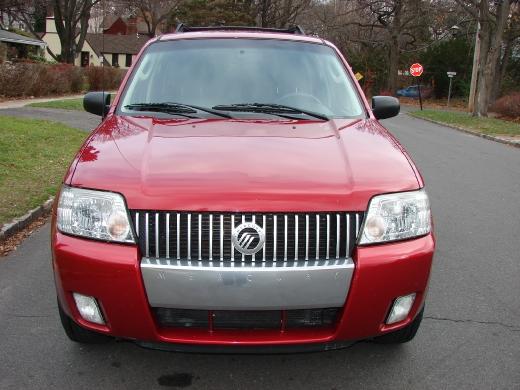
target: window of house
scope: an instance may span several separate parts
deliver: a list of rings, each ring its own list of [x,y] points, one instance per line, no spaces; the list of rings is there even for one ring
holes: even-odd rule
[[[112,56],[112,66],[117,67],[119,67],[118,58],[119,60],[119,54],[117,53],[113,53]]]
[[[132,64],[132,55],[130,54],[126,54],[125,66],[128,67],[130,67]]]

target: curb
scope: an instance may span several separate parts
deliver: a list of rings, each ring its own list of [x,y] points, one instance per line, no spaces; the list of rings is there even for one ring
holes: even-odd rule
[[[38,218],[48,213],[51,209],[54,201],[54,197],[52,197],[41,205],[31,210],[27,213],[21,217],[13,219],[11,222],[4,224],[0,230],[0,242],[4,240],[21,231]]]
[[[428,118],[424,118],[415,116],[408,112],[407,115],[413,118],[417,119],[422,120],[436,124],[450,128],[472,135],[490,140],[518,148],[520,148],[520,142],[511,141],[494,136],[477,132],[460,127],[433,120]]]

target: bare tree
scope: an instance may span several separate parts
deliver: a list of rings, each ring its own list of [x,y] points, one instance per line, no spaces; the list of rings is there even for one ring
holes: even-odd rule
[[[38,19],[43,19],[44,23],[46,9],[48,5],[48,0],[2,0],[0,3],[0,16],[5,15],[9,25],[2,27],[11,27],[15,21],[23,25],[25,30],[35,37],[39,37],[37,33],[41,31],[38,27]],[[0,21],[4,18],[0,18]]]
[[[499,96],[502,84],[503,81],[516,44],[520,39],[520,3],[516,3],[511,6],[512,7],[510,17],[508,21],[508,25],[504,33],[504,41],[501,53],[498,58],[496,76],[493,80],[493,89],[490,98],[490,104],[493,104]]]
[[[52,0],[55,23],[58,36],[60,40],[61,48],[61,53],[60,57],[61,61],[68,63],[74,63],[77,53],[80,52],[85,40],[89,25],[90,14],[93,6],[101,0]],[[58,57],[52,53],[53,57]]]
[[[295,22],[299,15],[311,5],[311,0],[259,0],[252,4],[256,14],[257,24],[262,27],[277,27],[281,28],[288,27],[295,24]]]
[[[158,28],[162,23],[165,23],[181,4],[182,0],[129,0],[129,5],[134,8],[143,19],[147,28],[147,34],[151,37],[156,36]]]

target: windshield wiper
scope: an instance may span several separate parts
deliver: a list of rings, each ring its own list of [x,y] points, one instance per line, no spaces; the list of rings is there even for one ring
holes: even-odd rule
[[[277,115],[284,116],[284,114],[304,114],[321,120],[328,121],[329,117],[324,114],[314,112],[294,107],[284,105],[267,103],[243,103],[239,104],[219,105],[212,107],[215,110],[231,111],[240,112],[255,112],[273,114]]]
[[[186,114],[195,114],[197,110],[213,114],[214,115],[226,118],[233,118],[228,114],[227,114],[213,110],[209,108],[199,106],[180,103],[168,102],[162,102],[160,103],[138,103],[127,105],[124,107],[131,110],[162,112],[181,115]],[[184,115],[185,116],[193,118],[192,116]]]

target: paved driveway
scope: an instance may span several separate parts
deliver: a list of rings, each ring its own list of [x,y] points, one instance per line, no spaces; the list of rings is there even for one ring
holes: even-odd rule
[[[91,114],[83,111],[56,109],[33,107],[26,106],[24,107],[10,108],[0,109],[0,116],[3,115],[35,119],[40,119],[52,121],[59,121],[71,127],[83,130],[90,131],[99,125],[100,121],[100,117]]]
[[[0,261],[0,388],[79,388],[140,389],[174,387],[197,389],[311,389],[383,388],[406,389],[520,389],[520,150],[401,115],[385,122],[408,149],[423,172],[432,201],[435,217],[438,246],[424,321],[415,340],[403,346],[383,346],[363,342],[345,350],[297,355],[223,356],[169,353],[142,349],[130,343],[116,343],[100,346],[81,346],[68,341],[60,328],[50,265],[48,224],[27,239],[18,250]]]

